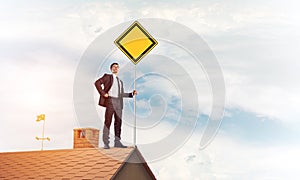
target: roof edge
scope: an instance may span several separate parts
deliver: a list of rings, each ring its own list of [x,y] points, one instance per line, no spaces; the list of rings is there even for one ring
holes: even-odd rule
[[[138,157],[140,158],[144,167],[149,174],[153,180],[156,180],[156,178],[148,165],[141,153],[138,149],[136,145],[134,148],[124,161],[122,162],[121,166],[117,169],[115,173],[111,178],[112,179],[114,179],[118,173],[118,172],[122,170],[126,163],[128,163],[129,158],[136,152]]]

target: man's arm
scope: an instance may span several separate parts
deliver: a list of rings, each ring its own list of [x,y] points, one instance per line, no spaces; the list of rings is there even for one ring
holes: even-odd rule
[[[132,98],[133,96],[133,94],[131,93],[124,93],[123,92],[122,97],[126,97],[125,98],[127,97]]]
[[[132,90],[134,91],[130,93],[124,93],[123,83],[124,82],[120,80],[122,88],[122,90],[121,97],[124,98],[124,97],[127,98],[131,98],[135,95],[137,95],[137,91],[136,90]]]
[[[97,90],[101,96],[103,96],[107,93],[102,89],[101,85],[105,84],[104,83],[104,79],[107,74],[105,74],[94,83]]]
[[[137,91],[136,90],[132,90],[134,91],[130,93],[124,93],[123,92],[122,97],[127,97],[131,98],[135,95],[137,95]]]

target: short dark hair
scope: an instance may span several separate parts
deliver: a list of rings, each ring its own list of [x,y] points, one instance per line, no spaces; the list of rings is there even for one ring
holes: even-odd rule
[[[110,69],[112,69],[113,65],[119,65],[119,64],[115,62],[110,65]]]

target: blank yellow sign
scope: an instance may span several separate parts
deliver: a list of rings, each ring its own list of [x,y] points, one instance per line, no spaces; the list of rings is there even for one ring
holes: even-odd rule
[[[156,40],[136,21],[132,24],[132,25],[121,34],[115,41],[115,43],[120,50],[135,64],[136,64],[148,53],[158,44]]]

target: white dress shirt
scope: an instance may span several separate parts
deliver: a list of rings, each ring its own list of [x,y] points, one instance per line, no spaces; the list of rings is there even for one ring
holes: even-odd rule
[[[113,83],[111,88],[108,93],[110,97],[114,97],[117,98],[118,96],[118,83],[117,76],[115,74],[111,74],[113,75]],[[121,83],[119,80],[120,91],[121,93]]]

